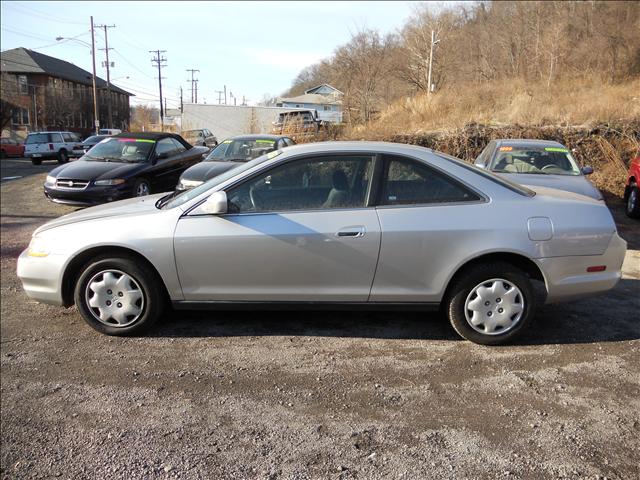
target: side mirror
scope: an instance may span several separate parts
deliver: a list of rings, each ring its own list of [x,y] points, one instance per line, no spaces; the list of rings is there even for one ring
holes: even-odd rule
[[[486,167],[485,163],[479,162],[474,164],[476,165],[475,166],[479,168],[485,169]]]
[[[169,153],[168,152],[164,152],[157,154],[155,158],[157,159],[155,160],[160,160],[165,159],[169,157]]]
[[[585,166],[580,169],[582,174],[585,175],[589,175],[593,173],[594,171],[594,169],[590,166]]]
[[[222,191],[215,192],[202,204],[201,209],[204,213],[208,214],[217,215],[226,214],[228,210],[228,204],[226,192]]]

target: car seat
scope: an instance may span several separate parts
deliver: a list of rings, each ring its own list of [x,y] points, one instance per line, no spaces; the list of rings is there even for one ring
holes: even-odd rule
[[[333,172],[332,181],[333,186],[328,195],[327,198],[321,208],[336,208],[347,205],[349,198],[349,188],[347,176],[343,170],[337,170]]]

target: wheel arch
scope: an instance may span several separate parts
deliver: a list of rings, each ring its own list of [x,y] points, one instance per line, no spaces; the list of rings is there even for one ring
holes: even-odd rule
[[[78,253],[70,260],[65,269],[62,279],[62,298],[64,306],[68,307],[74,304],[73,300],[75,283],[81,272],[82,267],[88,263],[91,259],[104,254],[127,256],[146,264],[155,274],[158,280],[163,287],[166,298],[169,298],[168,289],[163,278],[153,264],[142,254],[130,248],[119,246],[95,246]]]
[[[480,264],[502,262],[508,263],[525,272],[531,279],[543,282],[547,291],[547,282],[543,272],[539,266],[532,260],[523,254],[512,252],[501,251],[485,253],[467,260],[459,266],[455,272],[449,279],[443,296],[443,300],[447,298],[452,287],[465,273],[469,269]]]

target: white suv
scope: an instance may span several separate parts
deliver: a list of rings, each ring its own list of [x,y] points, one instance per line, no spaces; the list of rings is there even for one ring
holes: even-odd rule
[[[79,157],[83,155],[84,151],[82,147],[81,140],[77,134],[72,132],[40,132],[36,133],[29,133],[25,141],[25,150],[24,157],[31,158],[33,165],[40,165],[43,159],[57,159],[58,163],[66,163],[71,157]]]

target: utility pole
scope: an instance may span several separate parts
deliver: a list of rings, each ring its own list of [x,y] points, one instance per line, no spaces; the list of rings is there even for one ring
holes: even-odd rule
[[[164,110],[166,114],[167,111],[167,100],[165,96],[164,98]]]
[[[183,112],[183,90],[181,85],[180,87],[180,110],[182,114]]]
[[[94,24],[93,19],[93,16],[90,17],[91,29],[92,49],[91,47],[93,74],[92,79],[93,97],[94,119],[94,130],[96,134],[98,134],[99,126],[99,120],[97,104],[97,98],[96,75],[96,66],[95,43]]]
[[[432,29],[431,36],[430,54],[429,58],[428,79],[427,92],[429,96],[432,92],[432,85],[431,81],[432,75],[432,70],[433,50],[435,45],[441,41],[435,39],[435,31]]]
[[[227,88],[225,84],[224,87],[224,104],[227,105]]]
[[[107,106],[108,110],[107,125],[108,128],[113,128],[112,117],[112,104],[110,82],[110,67],[113,66],[109,61],[109,50],[112,49],[108,47],[108,28],[115,28],[115,25],[98,25],[95,27],[104,29],[105,43],[105,48],[100,50],[104,50],[106,55],[106,61],[104,65],[106,66],[107,80]]]
[[[197,103],[197,82],[198,80],[194,78],[194,74],[197,72],[201,72],[197,69],[186,69],[187,72],[191,72],[191,103],[196,103]],[[194,92],[195,94],[195,102],[194,101]]]
[[[214,92],[218,94],[218,103],[221,104],[222,102],[222,93],[223,95],[224,91],[216,91]]]
[[[159,90],[160,108],[160,114],[161,130],[164,131],[164,112],[162,98],[163,100],[162,89],[162,82],[161,69],[166,66],[166,58],[161,55],[167,52],[164,50],[153,50],[148,52],[157,55],[152,58],[152,63],[156,64],[158,71]]]

